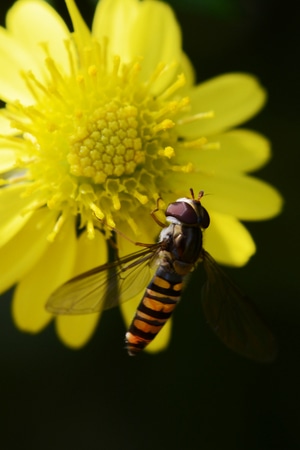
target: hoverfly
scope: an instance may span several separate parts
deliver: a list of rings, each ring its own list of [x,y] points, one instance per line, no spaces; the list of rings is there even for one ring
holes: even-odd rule
[[[147,286],[125,338],[126,347],[130,355],[136,355],[152,341],[171,315],[180,299],[185,279],[190,272],[194,270],[198,262],[203,262],[207,278],[202,290],[202,303],[205,316],[210,326],[225,345],[240,354],[257,361],[265,362],[272,361],[276,354],[276,346],[274,337],[258,314],[250,301],[230,279],[203,247],[203,230],[209,226],[210,220],[208,213],[201,203],[204,192],[200,191],[197,200],[191,188],[191,198],[181,198],[169,204],[165,212],[166,220],[170,224],[166,226],[155,217],[156,210],[151,214],[159,225],[163,227],[158,242],[154,244],[135,243],[144,247],[143,249],[112,262],[95,268],[71,279],[56,290],[49,299],[46,306],[47,310],[55,314],[82,314],[95,312],[112,307],[131,298]],[[153,277],[153,265],[157,268]],[[117,285],[119,296],[115,295]]]

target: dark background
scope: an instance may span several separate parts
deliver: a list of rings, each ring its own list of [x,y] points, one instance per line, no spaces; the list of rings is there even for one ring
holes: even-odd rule
[[[299,409],[300,379],[300,328],[299,262],[298,213],[299,197],[296,181],[298,176],[299,154],[299,19],[292,3],[279,1],[215,1],[207,2],[177,0],[174,4],[184,34],[184,48],[193,61],[200,81],[228,71],[243,71],[256,74],[269,91],[268,107],[247,125],[272,139],[274,158],[256,175],[277,186],[285,198],[285,208],[282,215],[271,221],[247,224],[257,244],[257,253],[245,268],[227,270],[259,306],[271,323],[279,342],[279,356],[272,365],[255,364],[232,353],[219,343],[205,323],[199,299],[200,287],[196,278],[191,282],[175,315],[172,341],[168,350],[156,355],[143,354],[136,358],[129,358],[123,350],[124,326],[118,309],[106,312],[94,337],[85,348],[79,351],[70,351],[59,342],[51,325],[40,335],[23,334],[14,327],[11,317],[9,295],[4,296],[0,304],[0,448],[5,450],[24,448],[35,450],[95,449],[114,450],[192,450],[196,449],[211,450],[295,450],[300,448],[300,413]],[[77,3],[89,24],[93,10],[92,3],[77,0]],[[13,2],[1,2],[1,21],[3,25],[5,11]],[[58,0],[54,4],[63,15],[66,11],[63,2]]]

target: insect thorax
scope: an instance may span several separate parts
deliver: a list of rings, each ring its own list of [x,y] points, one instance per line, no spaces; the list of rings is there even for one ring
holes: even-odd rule
[[[177,223],[172,223],[167,227],[163,229],[160,235],[160,240],[165,243],[165,248],[160,253],[161,264],[166,267],[169,266],[169,270],[173,270],[183,276],[188,274],[193,269],[195,264],[201,258],[202,244],[202,232],[200,227],[191,227],[180,224],[176,222]]]

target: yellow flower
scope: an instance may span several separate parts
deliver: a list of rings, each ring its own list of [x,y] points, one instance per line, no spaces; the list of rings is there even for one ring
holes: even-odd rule
[[[13,315],[16,325],[22,330],[34,333],[43,329],[53,317],[44,309],[47,298],[56,287],[76,274],[107,261],[107,239],[110,233],[103,223],[113,226],[136,241],[154,242],[159,231],[149,215],[159,196],[167,203],[188,195],[190,187],[209,193],[202,201],[211,215],[211,225],[205,234],[205,248],[220,262],[239,266],[245,264],[255,250],[255,244],[240,220],[262,220],[276,215],[281,209],[281,198],[274,188],[246,173],[264,165],[270,156],[269,143],[263,136],[246,129],[232,129],[254,115],[264,104],[265,92],[253,76],[237,73],[224,75],[195,86],[193,68],[182,50],[180,29],[169,6],[152,0],[101,0],[97,7],[91,31],[87,28],[73,0],[65,0],[75,29],[73,34],[53,9],[41,0],[18,0],[8,12],[6,29],[0,28],[0,96],[6,103],[0,114],[0,173],[2,187],[0,191],[0,292],[16,284],[13,302]],[[75,317],[64,316],[56,318],[57,331],[63,342],[74,348],[82,346],[91,336],[99,319],[99,314]],[[170,329],[170,323],[148,349],[157,350],[166,345]],[[126,320],[130,322],[137,298],[122,307]],[[135,250],[134,245],[119,237],[120,254]]]

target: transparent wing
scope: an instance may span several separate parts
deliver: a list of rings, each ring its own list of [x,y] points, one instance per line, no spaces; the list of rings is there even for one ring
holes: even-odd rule
[[[229,348],[251,359],[262,362],[270,362],[275,358],[277,351],[276,343],[274,337],[257,312],[254,305],[250,301],[229,278],[206,251],[203,250],[203,262],[207,277],[207,280],[203,287],[202,294],[202,300],[205,317],[215,333]]]
[[[159,243],[152,246],[119,259],[111,263],[96,267],[73,278],[58,288],[50,297],[46,305],[46,309],[50,312],[56,314],[69,314],[71,315],[93,313],[116,306],[120,303],[128,300],[145,288],[153,275],[152,263],[160,248]]]

